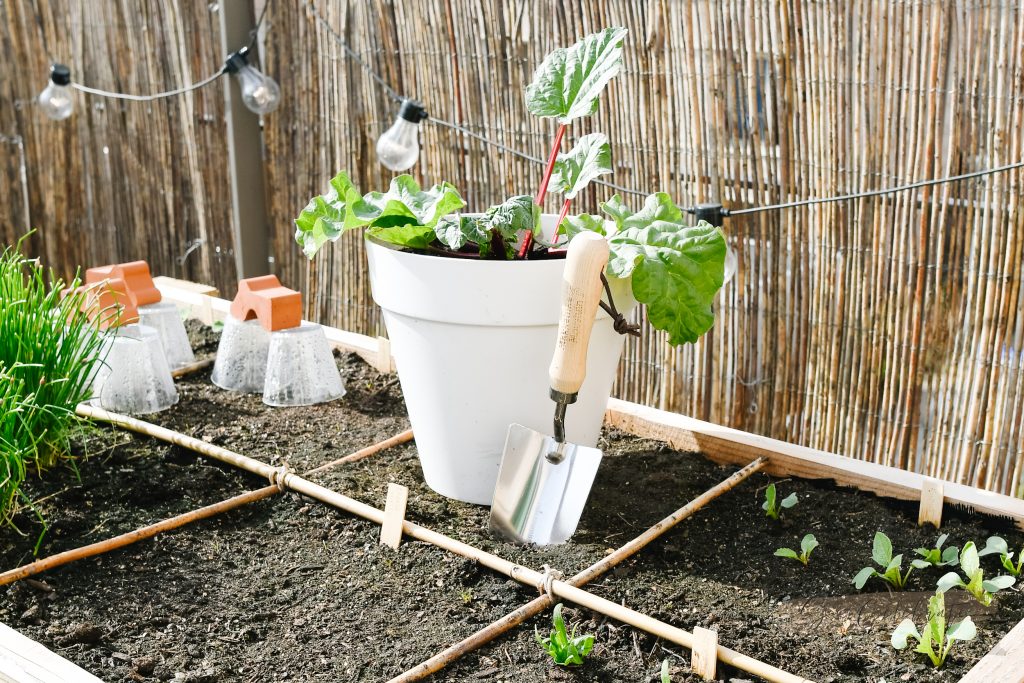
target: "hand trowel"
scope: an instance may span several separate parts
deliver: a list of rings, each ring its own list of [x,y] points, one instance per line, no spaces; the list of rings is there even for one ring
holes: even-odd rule
[[[568,443],[565,439],[566,408],[575,402],[585,377],[588,344],[602,290],[600,276],[609,258],[609,247],[605,238],[593,232],[582,232],[574,237],[568,247],[563,278],[561,312],[554,355],[549,369],[550,397],[554,402],[553,437],[519,424],[512,424],[508,432],[490,513],[490,529],[515,541],[543,545],[563,543],[575,532],[602,457],[600,449]]]

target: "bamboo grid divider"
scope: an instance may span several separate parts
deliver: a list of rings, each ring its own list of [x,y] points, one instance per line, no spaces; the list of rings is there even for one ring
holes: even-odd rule
[[[510,3],[499,0],[315,0],[318,11],[396,90],[422,99],[430,112],[534,156],[545,156],[554,126],[527,115],[521,92],[546,51],[609,24],[628,26],[624,71],[611,85],[596,116],[571,128],[569,141],[588,131],[605,131],[613,142],[614,182],[639,189],[668,191],[681,205],[717,199],[731,209],[866,190],[1005,164],[1024,157],[1024,7],[1008,2],[881,0],[817,3],[802,0],[594,0]],[[622,398],[779,439],[1004,493],[1024,494],[1024,206],[1020,170],[898,195],[728,218],[725,225],[741,268],[719,298],[715,329],[697,344],[673,350],[657,332],[628,340],[616,392]],[[43,0],[0,7],[0,45],[17,65],[0,73],[0,133],[25,138],[31,223],[42,228],[38,250],[58,268],[146,256],[159,272],[211,282],[230,295],[234,281],[228,215],[222,98],[218,87],[156,105],[105,103],[58,126],[42,119],[27,105],[45,80],[44,35],[51,53],[83,67],[84,81],[136,91],[193,80],[220,65],[218,24],[208,4],[141,0],[131,7],[83,0]],[[308,265],[290,239],[292,218],[337,170],[347,169],[364,189],[383,187],[391,175],[375,160],[374,140],[394,119],[396,107],[315,18],[309,0],[273,0],[265,20],[264,67],[282,83],[283,105],[264,120],[267,199],[278,273],[287,284],[304,289],[308,318],[370,336],[384,333],[370,296],[360,238],[349,234]],[[423,183],[451,179],[476,209],[536,186],[540,169],[444,127],[424,125],[422,160],[413,171]],[[0,203],[20,206],[19,185],[0,166]],[[592,212],[611,192],[595,188],[575,203]],[[197,236],[208,240],[179,267],[175,258]],[[41,32],[30,8],[39,7]]]

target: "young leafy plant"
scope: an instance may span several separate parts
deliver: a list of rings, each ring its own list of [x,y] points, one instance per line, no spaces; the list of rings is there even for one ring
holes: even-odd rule
[[[796,560],[807,566],[809,562],[810,555],[819,544],[813,534],[806,534],[800,542],[801,552],[799,553],[792,549],[788,548],[780,548],[775,551],[774,556],[791,558]]]
[[[1007,542],[999,536],[994,536],[987,539],[985,548],[979,552],[979,558],[991,554],[999,554],[1002,566],[1014,577],[1019,577],[1024,569],[1024,546],[1017,555],[1017,561],[1014,563],[1014,553],[1010,551]]]
[[[962,621],[946,626],[944,594],[939,592],[929,600],[928,621],[924,627],[924,635],[919,632],[913,621],[909,618],[902,620],[891,636],[891,645],[898,650],[904,650],[908,645],[908,640],[913,637],[918,643],[914,651],[927,655],[936,669],[942,666],[956,641],[970,641],[976,637],[976,628],[970,616],[965,617]]]
[[[562,616],[562,602],[555,606],[552,620],[553,629],[549,637],[543,637],[535,630],[535,638],[540,645],[552,658],[555,664],[565,666],[582,665],[585,658],[594,646],[594,636],[589,634],[576,636],[576,626],[573,627],[571,634],[567,632],[564,620]]]
[[[670,669],[668,657],[662,661],[660,673],[660,679],[661,683],[672,683],[669,671]]]
[[[1015,582],[1014,577],[1002,575],[986,580],[984,576],[984,572],[980,565],[979,553],[973,541],[965,544],[960,554],[960,568],[967,577],[966,583],[957,572],[950,572],[940,578],[937,584],[938,591],[943,593],[955,587],[962,587],[984,606],[990,605],[996,592],[1011,587]]]
[[[879,571],[872,567],[866,567],[858,572],[853,581],[858,590],[862,589],[869,579],[876,576],[888,582],[893,588],[900,590],[904,588],[910,575],[914,568],[922,568],[930,566],[926,561],[916,559],[912,561],[912,566],[908,568],[906,574],[902,573],[902,553],[893,557],[891,541],[883,532],[876,532],[873,542],[872,557],[875,563],[881,567],[883,571]]]
[[[778,520],[783,509],[789,509],[795,506],[798,502],[798,498],[796,493],[792,493],[788,496],[780,501],[777,498],[777,490],[774,483],[770,483],[765,492],[765,500],[762,504],[762,508],[768,517]]]
[[[943,549],[943,545],[948,537],[948,534],[942,534],[938,538],[933,548],[916,548],[915,552],[923,558],[923,562],[936,567],[954,565],[958,562],[959,549],[955,546],[950,546]]]

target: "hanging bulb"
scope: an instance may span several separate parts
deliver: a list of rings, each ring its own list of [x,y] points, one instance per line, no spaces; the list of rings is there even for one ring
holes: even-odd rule
[[[44,90],[39,95],[37,100],[46,115],[53,120],[62,120],[67,118],[72,114],[73,108],[72,92],[69,87],[70,81],[70,69],[65,65],[56,63],[51,65],[49,82]]]
[[[413,100],[404,99],[395,122],[379,139],[376,146],[376,150],[381,163],[390,170],[397,171],[403,171],[412,167],[418,159],[420,149],[418,139],[419,123],[429,117],[427,113],[421,104]]]
[[[229,57],[225,65],[225,71],[236,75],[241,91],[243,102],[250,111],[260,115],[267,114],[275,110],[280,102],[280,90],[278,84],[271,78],[248,64],[249,47],[243,47]]]

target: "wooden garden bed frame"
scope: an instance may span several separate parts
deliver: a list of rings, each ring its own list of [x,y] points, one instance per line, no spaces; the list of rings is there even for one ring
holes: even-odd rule
[[[940,520],[943,506],[949,504],[967,510],[1011,519],[1019,529],[1024,529],[1024,501],[952,482],[942,482],[916,474],[792,444],[612,398],[605,417],[606,424],[639,437],[662,441],[679,450],[700,452],[717,463],[744,466],[763,456],[768,462],[762,471],[774,476],[834,480],[837,484],[894,498],[921,502],[921,519]],[[1024,623],[1023,619],[961,679],[959,683],[1024,683]],[[190,315],[208,324],[222,320],[227,314],[231,302],[218,298],[216,289],[160,276],[155,280],[166,301],[173,302]],[[358,354],[380,372],[394,372],[389,342],[383,338],[373,338],[324,326],[325,332],[333,347]],[[13,642],[3,643],[9,638],[24,638],[13,633],[0,632],[0,654]],[[46,659],[56,661],[59,657],[39,646],[32,651],[37,655],[47,654]]]

